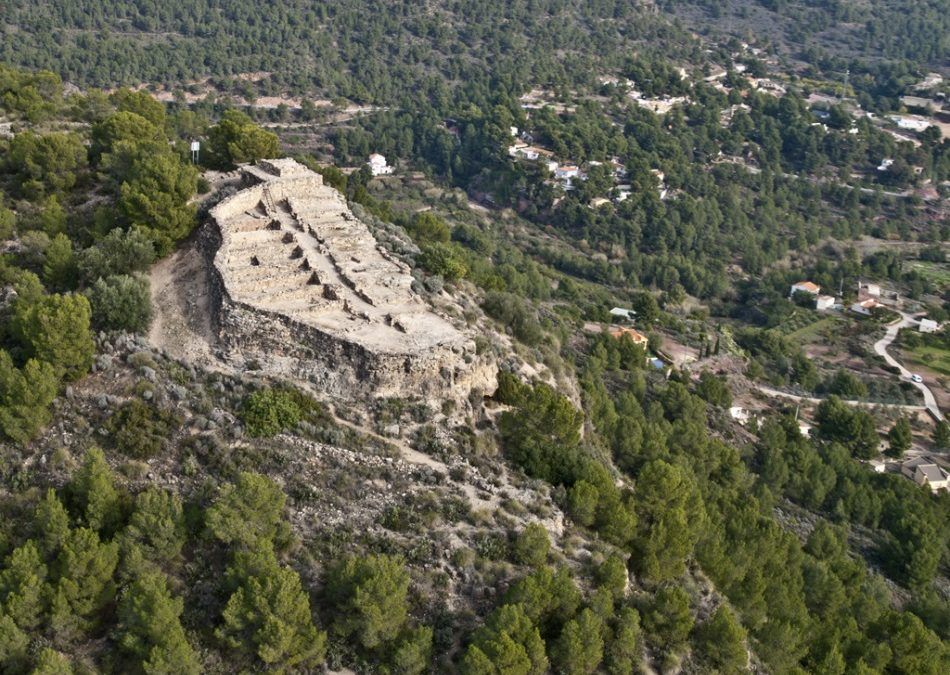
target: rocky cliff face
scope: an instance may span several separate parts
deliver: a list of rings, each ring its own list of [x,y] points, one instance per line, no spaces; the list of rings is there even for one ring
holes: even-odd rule
[[[322,183],[322,177],[292,160],[278,160],[242,168],[246,187],[211,210],[212,224],[205,247],[213,265],[213,294],[219,340],[229,361],[254,363],[264,371],[310,382],[330,396],[343,398],[418,397],[428,401],[466,401],[473,390],[488,394],[496,387],[494,362],[476,353],[474,337],[436,312],[411,287],[410,268],[379,247],[367,227],[352,214],[341,194]]]

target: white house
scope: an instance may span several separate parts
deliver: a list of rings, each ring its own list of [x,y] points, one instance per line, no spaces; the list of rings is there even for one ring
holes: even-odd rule
[[[634,320],[636,316],[636,311],[632,309],[617,307],[613,307],[615,308],[611,308],[609,312],[612,317],[625,319],[626,320]]]
[[[560,179],[570,179],[578,177],[579,173],[579,167],[573,164],[563,164],[556,167],[555,172],[555,176]]]
[[[935,333],[938,329],[939,325],[935,320],[925,318],[921,320],[919,326],[919,332],[924,333]]]
[[[633,97],[636,103],[641,107],[645,108],[658,115],[666,115],[676,104],[685,103],[688,99],[685,97],[669,97],[658,99],[647,99],[641,98],[638,94]]]
[[[881,297],[881,289],[880,285],[871,283],[860,283],[859,286],[859,293],[862,293],[868,296],[877,297]]]
[[[877,168],[877,170],[882,172],[888,170],[894,163],[894,159],[890,158],[884,158],[881,162]]]
[[[834,296],[826,295],[818,295],[816,298],[815,309],[820,311],[829,309],[833,308],[836,303],[836,300]]]
[[[789,297],[794,296],[796,292],[801,292],[810,294],[816,296],[820,294],[821,287],[810,281],[801,281],[792,285],[790,291]]]
[[[870,466],[875,473],[884,473],[886,470],[886,462],[880,459],[873,459],[868,462]]]
[[[371,170],[372,175],[375,176],[390,174],[393,172],[393,167],[387,165],[387,160],[382,154],[374,153],[369,156],[368,164]]]
[[[932,126],[932,122],[925,118],[915,116],[891,115],[890,119],[896,123],[899,128],[919,132],[921,132]]]
[[[517,142],[508,148],[509,155],[516,158],[519,157],[529,160],[536,160],[539,156],[537,149],[530,146],[523,142]]]
[[[777,82],[768,78],[754,78],[753,83],[754,87],[757,89],[775,96],[782,96],[786,94],[786,88]]]

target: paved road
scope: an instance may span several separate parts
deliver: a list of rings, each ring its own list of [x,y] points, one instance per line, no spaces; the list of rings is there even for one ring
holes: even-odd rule
[[[842,399],[842,402],[854,406],[874,408],[877,407],[892,408],[917,412],[927,410],[927,406],[905,404],[885,403],[847,399]],[[824,398],[816,397],[802,396],[769,387],[764,385],[756,384],[756,388],[761,392],[769,396],[786,398],[798,402],[820,403]]]
[[[874,344],[874,351],[883,357],[888,364],[899,369],[902,378],[917,387],[923,394],[925,405],[913,405],[850,400],[844,399],[843,402],[849,405],[873,408],[878,407],[891,408],[912,411],[927,411],[938,420],[944,419],[932,392],[925,383],[916,383],[911,380],[911,372],[887,352],[887,347],[893,342],[901,328],[919,324],[919,320],[915,319],[909,315],[901,313],[901,319],[889,325],[883,338]],[[763,385],[757,384],[756,388],[761,392],[769,396],[786,398],[798,402],[820,403],[823,398],[797,395]]]
[[[920,324],[918,320],[900,311],[901,319],[889,325],[883,338],[874,344],[874,351],[885,359],[888,364],[899,369],[902,379],[909,381],[922,392],[926,408],[930,414],[938,420],[942,420],[943,416],[932,392],[926,384],[922,382],[918,383],[911,380],[911,372],[887,352],[887,347],[893,342],[901,328]]]

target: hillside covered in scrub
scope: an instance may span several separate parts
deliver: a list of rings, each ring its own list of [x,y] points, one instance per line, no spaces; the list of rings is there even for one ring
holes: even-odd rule
[[[938,486],[950,465],[950,328],[950,155],[945,2],[656,1],[252,2],[13,2],[0,6],[0,252],[0,673],[354,673],[500,675],[752,672],[937,675],[950,666],[950,494]],[[385,378],[365,364],[386,363]]]

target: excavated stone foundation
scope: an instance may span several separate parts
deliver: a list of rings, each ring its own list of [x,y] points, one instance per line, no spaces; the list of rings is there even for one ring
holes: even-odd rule
[[[353,215],[340,192],[323,184],[321,176],[293,160],[269,160],[241,167],[244,189],[213,207],[213,281],[219,339],[229,358],[259,362],[263,370],[308,380],[333,397],[419,397],[429,400],[464,400],[474,388],[487,393],[495,388],[495,364],[477,355],[472,336],[440,315],[413,290],[409,267],[380,247],[367,227]]]

